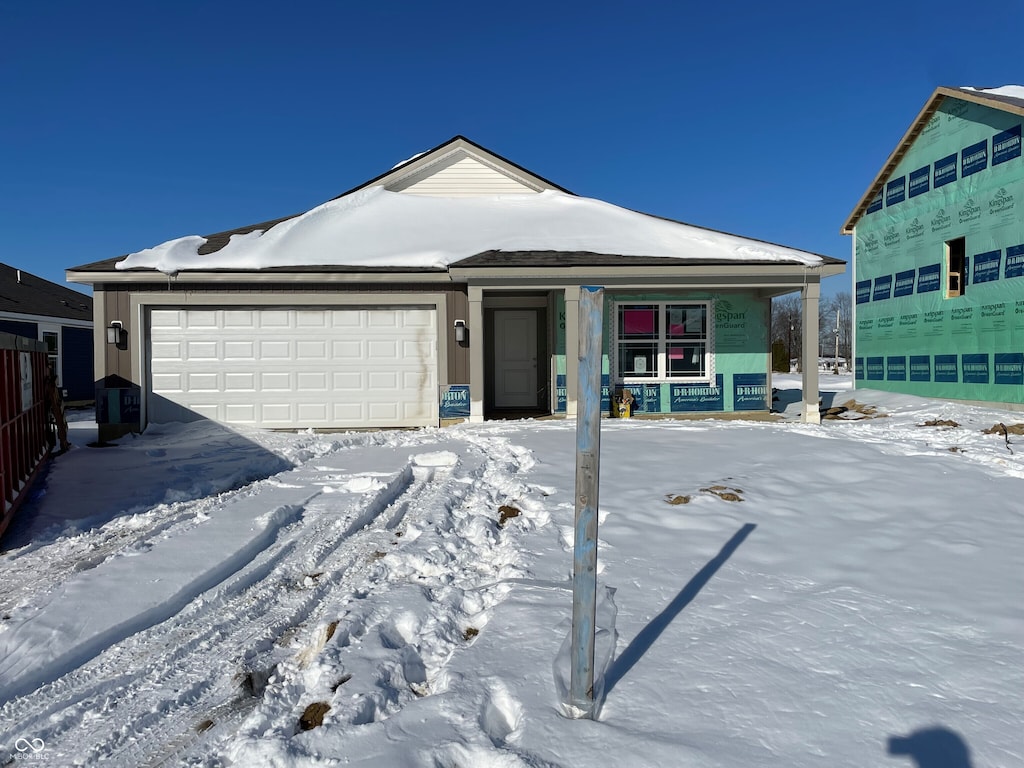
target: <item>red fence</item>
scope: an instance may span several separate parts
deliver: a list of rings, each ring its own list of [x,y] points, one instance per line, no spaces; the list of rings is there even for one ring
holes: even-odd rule
[[[39,342],[7,334],[0,333],[0,495],[0,535],[4,531],[27,494],[38,470],[42,466],[48,446],[46,402],[44,398],[47,361],[45,346]]]

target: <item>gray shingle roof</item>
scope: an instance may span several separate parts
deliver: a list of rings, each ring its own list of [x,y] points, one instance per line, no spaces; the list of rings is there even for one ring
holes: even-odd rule
[[[90,321],[93,319],[93,298],[70,288],[49,281],[5,264],[0,263],[0,311],[32,315]]]

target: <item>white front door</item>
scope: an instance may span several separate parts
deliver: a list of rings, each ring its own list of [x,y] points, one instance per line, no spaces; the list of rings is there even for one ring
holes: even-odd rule
[[[495,310],[494,315],[495,342],[494,347],[494,408],[534,408],[538,407],[537,338],[537,312],[533,310]]]

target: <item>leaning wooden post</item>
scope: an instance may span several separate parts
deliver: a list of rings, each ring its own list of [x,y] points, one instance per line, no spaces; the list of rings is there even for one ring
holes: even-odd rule
[[[592,717],[594,713],[594,671],[598,518],[598,507],[601,401],[603,287],[582,286],[579,303],[579,337],[577,437],[575,493],[575,519],[571,656],[570,708],[575,716],[581,718]]]

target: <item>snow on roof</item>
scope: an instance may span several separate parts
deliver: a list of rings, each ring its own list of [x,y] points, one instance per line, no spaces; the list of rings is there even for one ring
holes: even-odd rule
[[[338,266],[444,268],[465,258],[488,251],[538,251],[585,252],[629,256],[666,257],[700,261],[781,262],[820,265],[825,260],[815,254],[641,214],[605,202],[550,190],[539,193],[456,198],[395,193],[374,185],[335,199],[268,229],[235,236],[221,249],[201,256],[198,251],[207,240],[196,235],[180,238],[131,254],[117,264],[117,269],[150,268],[171,274],[182,270],[211,269],[249,270],[273,267]]]
[[[1006,85],[996,88],[978,88],[967,86],[960,86],[961,90],[973,91],[998,96],[1004,96],[1024,100],[1024,86],[1018,85]]]

